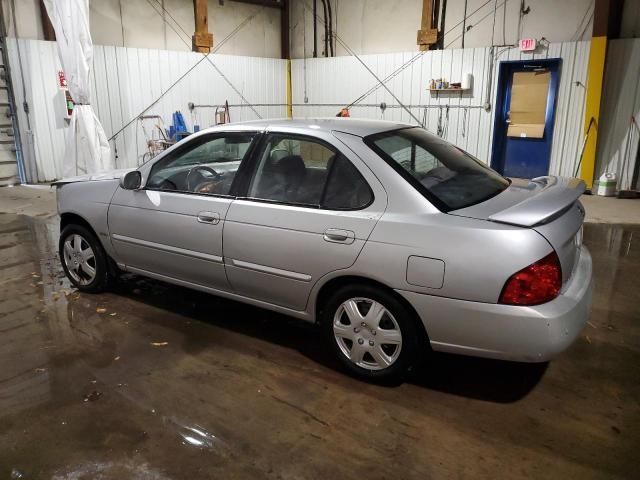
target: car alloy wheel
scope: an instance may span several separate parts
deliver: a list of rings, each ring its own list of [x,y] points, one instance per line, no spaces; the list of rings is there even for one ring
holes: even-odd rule
[[[74,281],[81,285],[88,285],[92,283],[96,276],[96,259],[94,251],[87,240],[79,234],[75,233],[65,238],[63,249],[63,257],[67,270]]]
[[[368,298],[357,297],[350,298],[339,305],[333,317],[333,329],[334,337],[342,354],[354,364],[369,371],[377,371],[385,369],[393,365],[399,357],[402,347],[402,334],[398,323],[389,310],[379,302]]]

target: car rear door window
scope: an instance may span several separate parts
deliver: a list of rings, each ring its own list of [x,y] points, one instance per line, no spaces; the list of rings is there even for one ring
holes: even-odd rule
[[[258,161],[253,178],[249,186],[248,193],[249,198],[320,208],[337,209],[354,209],[361,208],[371,203],[373,197],[370,188],[360,173],[346,157],[328,145],[312,139],[277,134],[269,137]]]
[[[351,210],[364,208],[370,204],[373,200],[373,194],[368,184],[352,163],[345,157],[341,155],[336,158],[326,186],[324,197],[322,204],[323,208],[339,210]]]
[[[161,159],[152,167],[146,187],[150,189],[166,190],[190,193],[217,195],[228,195],[241,162],[246,155],[255,137],[255,133],[246,133],[234,132],[232,133],[209,135],[190,140],[181,148]]]
[[[440,209],[445,212],[471,206],[493,197],[508,187],[509,181],[470,155],[453,145],[419,128],[408,128],[365,137],[365,142],[411,184]]]

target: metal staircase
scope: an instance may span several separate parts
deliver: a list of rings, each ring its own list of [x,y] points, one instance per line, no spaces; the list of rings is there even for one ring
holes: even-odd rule
[[[21,155],[21,147],[14,93],[11,81],[11,76],[8,58],[6,40],[6,26],[4,13],[0,2],[0,120],[0,186],[12,185],[26,182],[26,178]]]

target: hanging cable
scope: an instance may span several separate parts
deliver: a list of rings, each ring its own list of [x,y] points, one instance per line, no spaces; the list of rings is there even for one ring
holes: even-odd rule
[[[167,9],[157,0],[147,0],[151,7],[163,18],[163,11],[175,24],[185,35],[189,37],[189,35],[181,25],[177,21]],[[170,25],[170,26],[175,33],[180,37],[177,31]],[[168,23],[165,17],[163,20],[169,26],[169,21]],[[156,4],[160,8],[160,12],[156,8]]]
[[[410,59],[386,77],[380,82],[372,87],[366,92],[346,106],[349,108],[354,105],[361,102],[365,98],[377,90],[390,80],[392,79],[429,51],[420,51]],[[464,19],[445,31],[439,34],[437,41],[444,39],[444,36],[450,33],[462,24]],[[478,7],[465,18],[469,19],[476,13],[494,0],[486,0],[483,4]],[[341,38],[336,34],[334,35],[336,39]],[[322,19],[316,15],[316,16],[317,21]],[[497,4],[498,0],[495,0]]]
[[[338,29],[338,21],[339,5],[338,0],[335,0],[335,28],[334,30],[336,35],[337,35]],[[336,46],[336,53],[337,51],[337,44]]]
[[[113,140],[117,135],[121,133],[129,126],[140,116],[154,106],[190,73],[199,65],[207,59],[211,55],[215,53],[229,40],[236,34],[257,15],[263,10],[258,10],[248,17],[233,30],[213,49],[208,53],[207,53],[166,89],[160,96],[129,121],[108,139],[109,141]],[[251,104],[240,94],[240,97],[254,112],[260,119],[262,118]],[[217,67],[212,64],[220,74],[221,73]],[[229,83],[225,76],[222,77]],[[237,90],[232,86],[238,94]]]
[[[492,34],[491,44],[492,48],[495,44],[495,25],[496,21],[498,4],[498,0],[495,0],[493,14]]]
[[[505,1],[503,4],[503,12],[502,39],[502,43],[503,45],[507,43],[506,40],[506,12],[507,14],[506,6],[507,2]]]
[[[157,11],[151,2],[154,1],[162,10],[165,13],[169,16],[180,30],[184,33],[187,38],[191,38],[186,31],[167,9],[157,0],[147,0],[147,1],[161,17],[166,24],[170,26],[179,39],[189,48],[191,48],[191,44],[184,40],[172,25],[168,22],[166,20],[161,13]],[[208,52],[205,56],[210,64],[216,71],[243,101],[249,106],[259,119],[263,117],[253,108],[251,104],[215,64],[207,55],[214,53],[215,52]],[[219,43],[215,50],[216,52],[221,46]],[[261,11],[259,10],[254,13],[254,17]],[[231,37],[227,36],[223,41],[225,41]]]
[[[468,108],[464,106],[463,111],[462,130],[461,134],[463,138],[464,137],[466,136],[466,128],[468,113]]]
[[[575,33],[572,35],[571,40],[573,41],[578,40],[583,36],[584,32],[590,21],[590,17],[587,22],[583,29],[583,24],[591,11],[591,16],[593,15],[592,6],[595,10],[595,2],[593,1],[588,5],[582,18],[576,29]]]
[[[443,138],[446,138],[448,135],[449,115],[449,105],[446,105],[445,108],[445,118],[444,127]]]
[[[461,48],[465,49],[465,44],[466,24],[467,14],[468,0],[464,0],[464,11],[463,16],[462,33]]]
[[[323,7],[324,20],[322,22],[324,25],[324,30],[325,34],[324,39],[324,56],[326,57],[330,56],[329,55],[328,45],[329,39],[328,16],[326,0],[321,0]]]
[[[363,60],[361,60],[359,56],[353,52],[347,44],[343,42],[340,38],[336,36],[336,39],[346,51],[356,58],[361,65],[379,82],[380,82],[385,89],[412,118],[419,124],[421,124],[421,122],[400,100],[386,85],[382,83],[380,79]]]
[[[329,42],[330,56],[333,57],[335,56],[334,53],[333,25],[333,18],[331,4],[331,0],[326,0],[327,5],[328,17],[328,24]]]
[[[123,19],[122,10],[122,0],[118,0],[119,13],[121,26],[122,46],[123,47],[125,47],[125,36]]]
[[[479,20],[473,25],[476,26],[482,22],[487,18],[493,13],[494,17],[494,29],[495,27],[495,20],[496,12],[497,8],[507,4],[510,0],[505,0],[501,3],[498,6],[498,0],[495,0],[495,4],[494,11],[486,14]],[[444,48],[448,48],[463,35],[460,34],[451,40]],[[492,40],[492,44],[493,46],[493,42]]]

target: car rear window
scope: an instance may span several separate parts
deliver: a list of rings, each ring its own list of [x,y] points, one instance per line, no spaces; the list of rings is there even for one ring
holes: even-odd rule
[[[386,161],[410,183],[441,210],[446,212],[470,206],[484,201],[500,193],[509,186],[509,181],[464,151],[434,135],[428,133],[420,128],[408,128],[365,137],[365,143]]]

